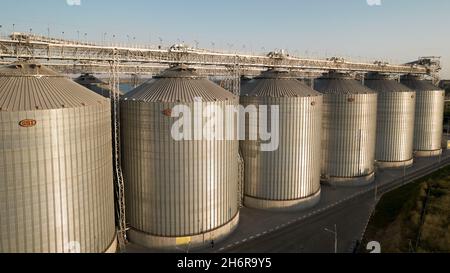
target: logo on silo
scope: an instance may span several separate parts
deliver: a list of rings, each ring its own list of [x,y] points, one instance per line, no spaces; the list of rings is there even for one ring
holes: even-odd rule
[[[382,5],[382,1],[380,0],[366,0],[368,5],[371,6],[380,6]]]
[[[80,242],[76,241],[72,241],[67,243],[64,245],[64,253],[81,253],[81,246]]]
[[[37,124],[37,121],[32,119],[24,119],[19,122],[19,126],[26,128],[33,127]]]

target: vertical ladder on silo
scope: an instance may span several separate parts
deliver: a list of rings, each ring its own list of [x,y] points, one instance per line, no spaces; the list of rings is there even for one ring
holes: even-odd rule
[[[122,250],[126,243],[126,229],[125,206],[124,180],[121,165],[120,140],[120,102],[119,71],[119,62],[117,49],[114,49],[113,54],[113,59],[110,63],[110,95],[112,107],[113,131],[113,150],[114,172],[114,185],[116,197],[116,213],[118,225],[118,237],[119,245]]]

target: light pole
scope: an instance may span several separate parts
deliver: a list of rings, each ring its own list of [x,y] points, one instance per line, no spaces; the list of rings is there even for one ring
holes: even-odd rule
[[[378,190],[378,186],[377,179],[375,179],[375,205],[376,207],[377,198]]]
[[[403,181],[405,184],[406,176],[406,162],[404,162],[403,165]]]
[[[337,226],[335,223],[334,227],[334,231],[331,230],[327,228],[324,228],[324,230],[333,234],[334,234],[335,239],[334,248],[335,254],[337,254],[338,248],[338,237],[337,230]]]

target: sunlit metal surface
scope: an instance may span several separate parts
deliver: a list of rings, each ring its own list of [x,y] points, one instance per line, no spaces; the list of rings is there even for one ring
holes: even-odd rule
[[[441,149],[441,145],[443,130],[443,124],[445,97],[445,91],[438,88],[427,81],[421,80],[421,78],[417,76],[406,76],[402,78],[402,83],[417,92],[414,138],[414,150],[417,152],[430,152],[430,156],[435,152],[439,153]]]
[[[171,128],[178,119],[170,117],[171,109],[180,104],[188,106],[193,111],[195,97],[202,97],[203,106],[214,105],[223,109],[228,105],[236,105],[238,101],[236,96],[184,67],[180,66],[169,70],[127,94],[121,104],[122,118],[123,162],[127,207],[127,219],[132,229],[152,236],[171,237],[191,236],[206,233],[229,223],[238,214],[238,140],[187,140],[175,141],[171,135]],[[202,118],[203,123],[208,119]]]
[[[251,105],[260,106],[279,106],[280,118],[271,123],[278,123],[280,139],[279,146],[275,151],[261,151],[261,141],[244,140],[240,142],[245,164],[245,195],[250,198],[272,201],[279,201],[276,207],[292,206],[293,203],[288,201],[298,200],[299,204],[303,199],[315,195],[320,189],[320,172],[321,142],[320,137],[322,129],[322,95],[290,76],[287,72],[280,70],[272,70],[251,81],[245,81],[240,101],[243,106]],[[247,117],[248,127],[259,132],[258,122],[252,118]],[[271,208],[269,204],[261,208]]]
[[[114,201],[113,194],[111,124],[110,101],[39,65],[23,62],[0,69],[0,252],[103,252],[109,249],[115,238]]]
[[[401,84],[397,80],[393,79],[386,75],[371,75],[365,81],[366,86],[378,92],[377,136],[376,153],[376,160],[383,166],[401,166],[402,162],[408,165],[412,165],[413,153],[414,127],[416,99],[416,92]]]
[[[376,129],[377,105],[377,96],[376,92],[362,85],[357,81],[342,74],[332,72],[322,78],[315,80],[315,90],[324,93],[324,107],[322,149],[322,177],[324,181],[341,180],[351,183],[354,178],[370,176],[374,171]]]

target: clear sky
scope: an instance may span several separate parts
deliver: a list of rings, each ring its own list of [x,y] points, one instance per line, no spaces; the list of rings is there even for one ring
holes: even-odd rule
[[[355,60],[370,61],[377,59],[398,63],[414,60],[419,56],[437,55],[443,57],[444,72],[440,76],[450,79],[450,0],[382,0],[380,5],[369,5],[368,1],[376,4],[379,0],[214,0],[34,0],[2,0],[0,8],[0,32],[4,33],[13,31],[13,23],[16,31],[29,31],[31,27],[35,33],[47,34],[49,28],[52,36],[61,37],[64,30],[64,38],[78,38],[77,30],[83,40],[85,32],[88,40],[99,41],[103,40],[103,33],[107,33],[106,40],[112,40],[112,34],[116,35],[115,42],[126,42],[136,36],[136,43],[159,43],[159,36],[166,45],[184,41],[194,46],[197,40],[200,47],[211,48],[213,42],[216,49],[250,52],[270,51],[283,48],[296,55],[311,57],[341,56]],[[68,5],[78,2],[82,5]]]

